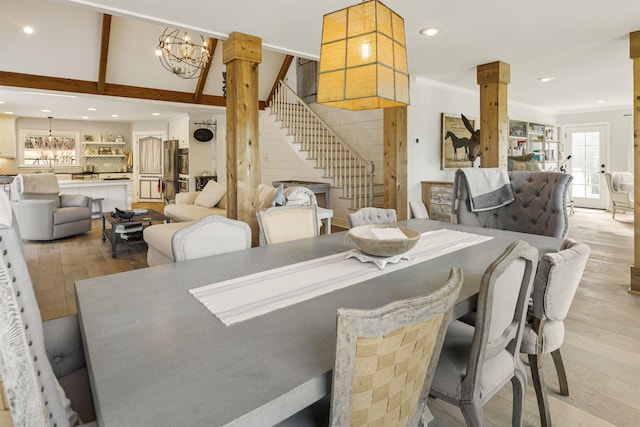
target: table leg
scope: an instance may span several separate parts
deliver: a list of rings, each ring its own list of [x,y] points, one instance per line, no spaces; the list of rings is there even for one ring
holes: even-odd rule
[[[331,234],[331,217],[330,217],[326,219],[326,234]]]
[[[117,257],[116,252],[116,228],[112,223],[111,231],[112,237],[111,241],[112,251],[112,258],[116,259],[115,258]]]

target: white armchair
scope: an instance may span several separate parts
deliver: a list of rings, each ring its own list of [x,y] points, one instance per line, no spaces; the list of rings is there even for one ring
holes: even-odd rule
[[[634,207],[634,177],[632,173],[624,172],[606,172],[605,177],[612,204],[613,218],[614,220],[617,209],[624,212],[633,211]]]
[[[92,208],[92,201],[90,197],[78,194],[59,194],[60,190],[54,174],[26,174],[16,176],[12,184],[11,193],[11,206],[17,218],[23,238],[27,240],[52,240],[86,232],[91,230]]]
[[[187,260],[250,248],[251,244],[251,229],[245,222],[226,218],[221,216],[211,215],[197,221],[181,222],[151,225],[143,230],[143,237],[148,246],[147,259],[147,265],[152,266]]]

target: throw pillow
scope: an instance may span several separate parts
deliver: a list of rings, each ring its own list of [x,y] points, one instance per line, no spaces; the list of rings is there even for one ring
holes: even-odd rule
[[[285,185],[281,184],[277,187],[272,203],[272,207],[279,206],[284,206],[285,204],[284,191],[284,186]]]
[[[530,153],[525,155],[519,156],[508,156],[508,171],[538,171],[540,170],[538,162],[534,161],[534,153]]]
[[[274,196],[276,192],[276,188],[270,185],[260,184],[259,187],[259,203],[258,210],[262,210],[270,207]]]
[[[224,185],[215,181],[211,180],[206,185],[201,192],[196,198],[194,202],[194,205],[210,208],[214,207],[225,195],[226,191],[226,185]]]

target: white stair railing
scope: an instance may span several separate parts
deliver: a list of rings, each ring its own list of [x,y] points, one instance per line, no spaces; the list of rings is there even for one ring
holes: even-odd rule
[[[316,167],[324,169],[324,176],[334,179],[334,187],[340,187],[343,191],[343,197],[352,200],[352,208],[356,209],[373,205],[373,184],[374,164],[365,160],[352,148],[285,83],[280,80],[278,88],[269,105],[270,112],[276,116],[276,120],[281,121],[288,131],[300,145],[300,149],[309,152],[309,158],[316,162]]]

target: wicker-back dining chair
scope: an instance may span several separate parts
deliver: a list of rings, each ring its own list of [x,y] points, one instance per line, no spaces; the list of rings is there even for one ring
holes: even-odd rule
[[[461,269],[452,267],[448,280],[445,285],[429,295],[400,300],[372,310],[338,308],[336,353],[331,400],[330,415],[325,403],[302,411],[283,422],[280,426],[305,426],[326,425],[330,417],[330,426],[411,426],[426,425],[433,418],[426,404],[432,379],[453,306],[461,289],[463,278]],[[325,412],[318,416],[323,407]]]
[[[281,206],[268,208],[257,212],[258,221],[260,233],[260,245],[262,246],[286,242],[305,238],[316,237],[319,233],[316,204],[307,206]]]

